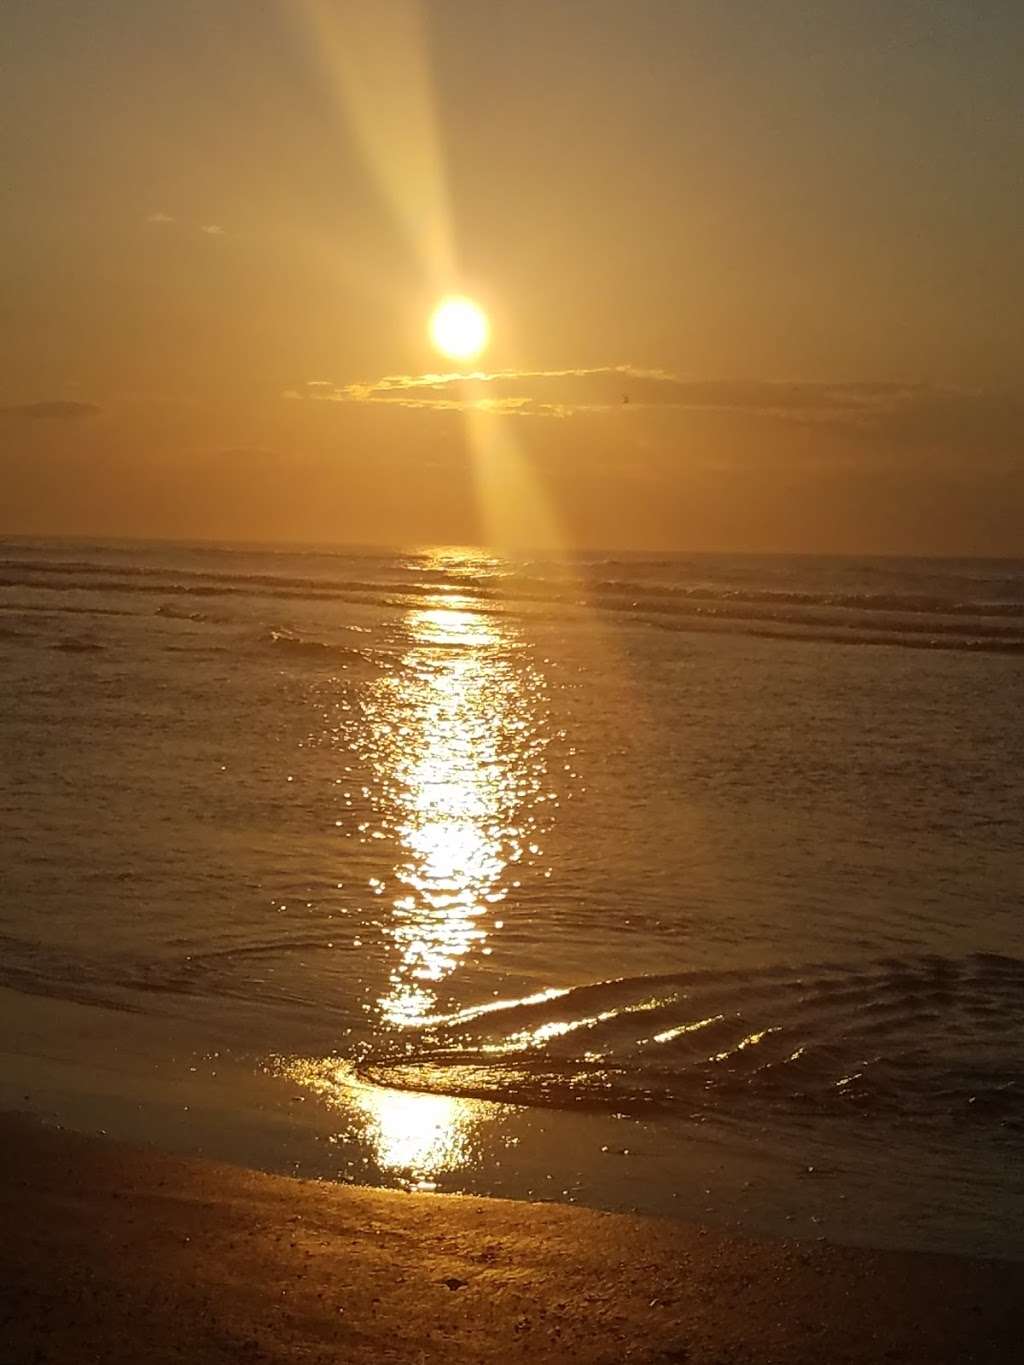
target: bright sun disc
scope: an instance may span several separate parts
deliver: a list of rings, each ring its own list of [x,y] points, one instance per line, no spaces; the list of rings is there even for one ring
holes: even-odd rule
[[[486,316],[480,307],[470,299],[462,296],[449,296],[441,301],[433,313],[430,323],[430,333],[433,343],[442,354],[455,361],[471,361],[482,352],[488,342],[489,326]]]

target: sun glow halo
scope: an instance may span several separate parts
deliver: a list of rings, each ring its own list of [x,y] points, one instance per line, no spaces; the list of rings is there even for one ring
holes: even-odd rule
[[[463,296],[448,296],[441,301],[433,312],[430,322],[430,333],[434,346],[447,358],[459,362],[472,360],[484,350],[489,338],[489,323],[483,310],[472,300]]]

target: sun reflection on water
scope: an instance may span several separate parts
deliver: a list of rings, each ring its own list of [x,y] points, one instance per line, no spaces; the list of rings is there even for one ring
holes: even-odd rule
[[[501,905],[520,884],[522,869],[541,855],[537,839],[547,802],[543,678],[531,664],[514,629],[502,615],[464,593],[440,587],[402,618],[400,652],[393,665],[366,685],[349,736],[350,749],[364,762],[368,781],[363,791],[375,818],[359,826],[373,892],[388,908],[377,924],[385,942],[385,981],[371,1008],[375,1036],[372,1051],[393,1063],[408,1056],[414,1029],[435,1029],[450,1021],[508,1005],[499,999],[480,1005],[487,983],[468,974],[482,967],[502,927]],[[431,1188],[441,1174],[469,1165],[481,1124],[503,1111],[503,1106],[445,1094],[443,1084],[406,1091],[372,1083],[372,1071],[335,1058],[293,1060],[283,1065],[283,1073],[347,1117],[349,1133],[379,1170],[411,1188]],[[436,568],[461,571],[461,560],[438,555]],[[528,998],[539,1002],[563,992],[547,989]],[[454,983],[459,969],[467,974],[464,989]]]
[[[493,913],[507,895],[506,870],[523,857],[527,805],[541,787],[543,745],[536,734],[529,691],[531,677],[512,665],[515,640],[465,598],[452,594],[408,613],[405,624],[411,642],[397,674],[379,681],[369,708],[369,739],[389,824],[400,848],[393,875],[401,893],[392,901],[392,917],[385,930],[395,949],[387,989],[378,1001],[382,1022],[391,1029],[424,1026],[434,1015],[439,984],[475,951],[488,955],[487,937],[502,926]]]
[[[473,1137],[485,1116],[501,1112],[500,1106],[442,1094],[408,1092],[375,1085],[361,1079],[350,1064],[329,1060],[297,1060],[288,1062],[282,1069],[288,1079],[304,1087],[332,1107],[348,1112],[354,1120],[360,1144],[369,1149],[378,1168],[410,1189],[434,1189],[437,1176],[464,1168],[472,1161]]]

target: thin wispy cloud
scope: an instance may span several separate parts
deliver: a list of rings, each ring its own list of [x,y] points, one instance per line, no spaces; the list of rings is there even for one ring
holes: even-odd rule
[[[174,227],[187,234],[194,232],[210,237],[227,237],[228,233],[224,226],[218,223],[191,223],[186,220],[181,220],[172,215],[160,211],[149,214],[145,219],[146,224],[158,227]]]
[[[238,446],[219,449],[212,453],[218,458],[228,461],[253,462],[280,460],[284,458],[280,452],[271,448],[261,447]]]
[[[30,403],[10,405],[0,407],[0,417],[11,420],[42,420],[73,421],[96,416],[101,410],[95,403],[65,400],[49,400]]]

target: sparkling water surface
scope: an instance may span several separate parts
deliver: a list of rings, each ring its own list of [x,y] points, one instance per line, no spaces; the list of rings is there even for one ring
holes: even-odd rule
[[[389,553],[10,541],[0,544],[0,641],[5,675],[0,737],[0,986],[7,987],[4,1103],[150,1140],[322,1176],[422,1188],[562,1198],[710,1218],[757,1230],[1020,1255],[1024,1134],[1024,954],[1022,950],[1024,563],[601,554],[546,561],[456,549]]]

